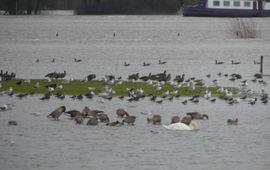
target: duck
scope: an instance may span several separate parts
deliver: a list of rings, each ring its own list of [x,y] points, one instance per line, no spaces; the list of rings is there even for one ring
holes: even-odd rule
[[[9,120],[11,121],[8,121],[8,125],[18,126],[17,125],[17,121],[13,120]]]
[[[147,118],[147,122],[150,123],[154,124],[152,125],[157,125],[161,124],[161,120],[162,120],[161,116],[157,114],[155,114],[155,116],[154,114],[152,118]]]
[[[228,119],[227,122],[228,125],[238,125],[238,118],[234,118],[236,119]]]
[[[217,62],[219,61],[215,60],[215,64],[224,64],[224,62],[223,61]]]
[[[190,112],[186,113],[186,115],[190,115],[192,119],[205,119],[203,118],[209,119],[208,115],[206,114],[202,114],[198,112]]]
[[[197,122],[195,121],[191,121],[190,125],[185,125],[187,124],[183,123],[180,122],[167,125],[163,125],[163,127],[169,130],[187,130],[185,131],[199,130],[199,127]]]
[[[236,65],[239,64],[240,64],[240,62],[236,62],[232,60],[231,59],[231,63]]]
[[[116,112],[117,116],[122,118],[126,116],[126,117],[130,115],[123,109],[121,108],[117,109]]]
[[[124,62],[124,66],[130,66],[130,64],[126,62]]]
[[[59,118],[64,111],[65,113],[66,107],[65,106],[61,106],[55,110],[46,117],[51,117],[55,119],[55,120],[59,120]]]
[[[159,60],[159,63],[160,65],[165,64],[168,62]]]
[[[83,60],[75,58],[74,57],[74,62],[81,62]]]
[[[143,62],[143,66],[150,66],[150,63],[147,63]]]
[[[254,60],[254,64],[261,64],[261,62],[257,61]]]

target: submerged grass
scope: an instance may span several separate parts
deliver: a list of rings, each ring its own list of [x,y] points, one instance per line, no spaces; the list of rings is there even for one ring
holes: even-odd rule
[[[86,94],[90,92],[89,87],[93,87],[94,88],[93,92],[96,94],[100,93],[102,88],[106,86],[111,87],[115,92],[114,96],[128,96],[128,91],[125,89],[130,88],[139,89],[139,88],[143,89],[145,96],[150,94],[158,96],[162,95],[165,91],[173,91],[177,90],[177,93],[173,95],[188,96],[193,96],[202,94],[204,92],[205,88],[201,86],[196,86],[195,90],[191,90],[187,87],[174,88],[174,87],[166,83],[163,85],[161,90],[156,90],[156,88],[144,82],[131,82],[123,81],[121,84],[117,83],[109,84],[105,82],[97,80],[83,82],[79,80],[73,80],[67,83],[62,80],[54,80],[49,82],[45,79],[32,79],[28,81],[21,79],[14,79],[16,80],[1,81],[2,86],[0,89],[0,91],[4,91],[10,89],[8,88],[13,88],[14,93],[27,93],[44,94],[49,93],[53,94],[60,93],[66,95],[75,95]],[[212,96],[220,97],[224,95],[217,91],[217,87],[209,87],[207,91],[211,91]],[[55,84],[58,86],[62,85],[64,87],[61,89],[56,88],[54,91],[49,91],[45,86],[49,84]],[[240,90],[236,88],[228,87],[227,89],[233,93],[233,94],[237,94]],[[40,87],[35,87],[38,81]]]

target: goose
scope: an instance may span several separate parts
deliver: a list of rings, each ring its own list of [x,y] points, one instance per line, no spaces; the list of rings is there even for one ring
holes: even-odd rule
[[[64,111],[65,113],[66,107],[65,106],[61,106],[55,110],[46,117],[51,117],[55,119],[55,120],[59,120],[59,118]]]
[[[193,119],[205,119],[203,118],[209,119],[208,115],[206,114],[202,114],[198,112],[188,112],[190,113],[186,113],[186,115],[190,115],[192,118]]]
[[[180,122],[167,125],[164,125],[162,126],[169,130],[190,130],[188,131],[195,130],[199,130],[199,127],[197,122],[193,121],[191,121],[190,125],[185,125],[187,124],[183,123]]]
[[[157,114],[153,115],[154,116],[150,119],[151,118],[147,118],[147,122],[150,123],[154,124],[152,125],[157,125],[161,124],[161,120],[162,120],[161,116]]]
[[[87,125],[94,126],[98,124],[98,120],[97,117],[90,117],[87,123]]]
[[[128,125],[132,124],[130,125],[134,125],[134,123],[136,119],[136,117],[134,116],[129,116],[125,117],[122,121],[122,124],[127,123]]]
[[[116,112],[116,113],[118,117],[122,117],[129,116],[129,115],[125,110],[120,108],[121,109],[117,109]]]
[[[171,124],[178,123],[180,122],[180,117],[178,116],[173,116],[171,119]]]
[[[109,118],[107,114],[101,113],[103,114],[99,114],[98,117],[99,121],[103,123],[109,123],[110,122]]]
[[[240,62],[236,62],[232,60],[231,59],[231,63],[236,65],[239,64],[240,64]]]
[[[185,116],[184,116],[181,121],[181,123],[183,123],[187,125],[189,125],[191,123],[192,119],[193,118],[189,115]]]
[[[59,35],[58,31],[56,34],[56,37],[60,36]]]
[[[76,115],[74,118],[75,123],[78,124],[83,124],[84,119],[82,115]]]
[[[215,60],[215,64],[224,64],[224,62],[223,61],[217,62],[219,61]]]
[[[39,59],[35,59],[37,60],[34,62],[39,63]]]
[[[76,118],[75,117],[83,114],[79,111],[77,110],[72,110],[64,112],[64,115],[68,116],[72,118]]]

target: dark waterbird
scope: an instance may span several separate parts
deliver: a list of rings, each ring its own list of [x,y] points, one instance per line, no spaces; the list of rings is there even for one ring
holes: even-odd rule
[[[90,74],[87,76],[87,80],[90,81],[96,78],[96,74]]]
[[[228,119],[227,122],[228,125],[238,125],[238,118],[234,118],[236,119]]]
[[[219,61],[215,60],[215,64],[224,64],[224,62],[223,61]]]
[[[110,122],[109,118],[107,114],[102,113],[98,115],[98,118],[100,122],[105,123],[109,123]]]
[[[136,119],[136,117],[134,116],[128,116],[126,117],[122,120],[123,125],[125,123],[127,123],[129,125],[134,125],[134,123]]]
[[[59,120],[59,118],[64,111],[65,113],[66,107],[65,106],[61,106],[55,110],[46,117],[50,117],[56,119],[54,120]]]
[[[198,112],[190,112],[186,113],[186,115],[190,115],[192,119],[205,119],[203,118],[209,119],[208,115],[206,114],[202,114]]]
[[[87,125],[94,126],[96,126],[98,124],[98,120],[97,117],[90,117],[87,123]]]
[[[111,122],[106,123],[106,126],[117,126],[121,125],[121,121],[120,123],[117,119],[117,121]]]
[[[147,118],[147,122],[150,123],[155,124],[153,125],[157,125],[161,124],[162,119],[160,115],[156,114],[155,115],[154,114],[152,118]]]
[[[124,110],[125,109],[120,108],[116,110],[116,113],[118,117],[122,117],[122,118],[126,116],[126,117],[130,115]]]
[[[171,119],[171,124],[180,122],[180,117],[178,116],[173,116]]]
[[[241,62],[236,62],[233,60],[231,60],[231,63],[235,65],[241,64],[239,63]]]
[[[72,110],[64,112],[65,115],[71,117],[71,118],[75,118],[75,117],[83,114],[79,111],[77,110]]]
[[[181,121],[181,123],[183,123],[187,125],[189,125],[191,123],[192,119],[193,118],[189,115],[185,116],[184,116]]]
[[[8,121],[8,125],[18,126],[17,125],[17,121],[13,120],[9,120],[11,121]]]

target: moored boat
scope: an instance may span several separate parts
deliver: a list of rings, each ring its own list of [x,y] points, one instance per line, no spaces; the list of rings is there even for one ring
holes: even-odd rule
[[[196,5],[190,6],[184,6],[183,9],[183,15],[186,16],[193,16],[214,17],[270,17],[270,0],[201,0],[196,3]]]

